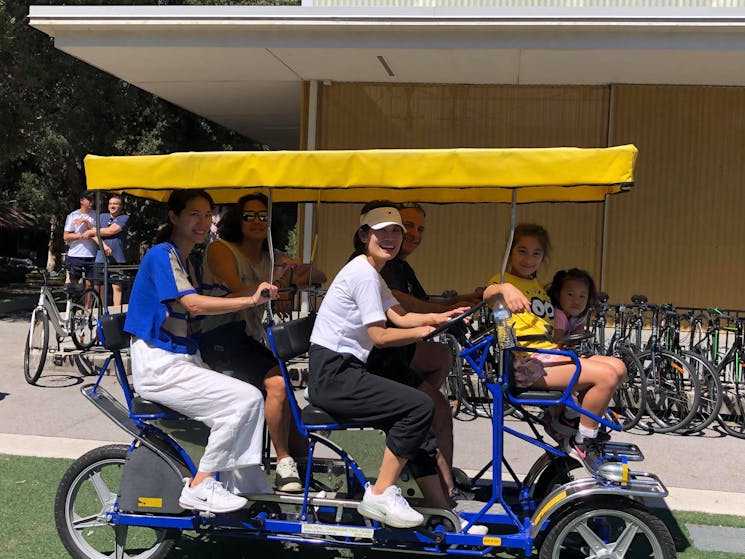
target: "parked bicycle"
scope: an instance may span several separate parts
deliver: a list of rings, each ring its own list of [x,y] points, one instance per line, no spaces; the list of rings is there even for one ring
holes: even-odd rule
[[[692,370],[692,366],[678,355],[662,347],[659,335],[659,326],[660,306],[649,303],[645,295],[634,295],[630,307],[631,311],[628,322],[630,344],[636,351],[645,348],[636,355],[645,372],[646,399],[646,409],[652,420],[648,427],[659,433],[668,433],[683,430],[695,416],[700,398],[701,388],[698,376]],[[652,312],[650,338],[643,345],[644,314],[647,310]]]
[[[591,354],[613,356],[623,360],[627,371],[626,379],[617,390],[611,403],[611,409],[624,430],[629,430],[637,425],[646,411],[646,377],[644,369],[633,349],[628,346],[626,326],[624,314],[627,308],[623,305],[609,305],[608,300],[608,293],[601,292],[598,296],[598,309],[590,324],[589,330],[594,334],[588,342],[584,342],[580,352]],[[610,339],[606,344],[605,333],[607,321],[607,316],[612,310],[614,330]]]
[[[710,309],[709,318],[705,341],[701,346],[706,346],[707,352],[717,364],[717,374],[722,384],[723,396],[722,409],[718,418],[719,423],[726,433],[745,440],[745,346],[744,342],[745,322],[742,318],[726,314],[717,309]],[[722,332],[734,334],[726,352],[720,352],[720,338]]]
[[[723,399],[723,390],[719,375],[715,366],[704,356],[688,349],[682,334],[681,322],[696,320],[688,313],[679,314],[672,305],[663,305],[658,316],[660,339],[662,346],[680,356],[690,365],[692,373],[698,378],[701,390],[695,414],[686,427],[682,431],[685,435],[699,432],[710,425],[719,415]]]
[[[27,337],[24,354],[24,373],[26,381],[30,384],[35,385],[43,370],[50,347],[50,322],[55,333],[56,351],[60,349],[60,343],[69,336],[78,350],[89,350],[96,342],[97,338],[96,330],[97,322],[100,316],[101,304],[99,295],[95,289],[87,287],[83,284],[64,284],[64,312],[60,312],[57,299],[47,283],[49,276],[42,270],[43,283],[40,289],[39,300],[31,315],[29,333]]]

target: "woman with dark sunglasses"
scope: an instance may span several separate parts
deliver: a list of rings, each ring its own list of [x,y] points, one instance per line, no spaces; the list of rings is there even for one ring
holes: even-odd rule
[[[291,427],[291,416],[283,379],[275,357],[265,345],[266,334],[262,322],[265,307],[245,308],[232,315],[206,318],[204,328],[205,332],[200,348],[203,356],[210,365],[262,388],[266,393],[265,416],[270,436],[275,448],[277,461],[276,488],[280,491],[297,492],[302,490],[297,468],[290,452],[291,445],[297,456],[305,455],[305,441]],[[202,283],[205,293],[218,296],[239,293],[253,293],[261,282],[271,280],[271,262],[267,240],[269,225],[268,200],[264,195],[256,193],[244,196],[227,212],[218,225],[219,239],[208,246],[205,254]],[[275,284],[285,287],[289,279],[289,270],[294,267],[294,279],[297,284],[307,283],[310,270],[306,267],[299,267],[284,254],[275,250]],[[314,273],[314,281],[325,281],[325,275]],[[244,332],[235,332],[239,321],[244,321]]]

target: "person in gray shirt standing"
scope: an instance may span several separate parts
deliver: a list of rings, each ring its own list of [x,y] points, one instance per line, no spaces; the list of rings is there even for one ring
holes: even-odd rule
[[[90,285],[92,276],[94,262],[98,247],[92,237],[95,235],[95,226],[97,215],[93,207],[94,193],[85,190],[80,196],[80,208],[67,215],[65,222],[63,238],[69,246],[65,266],[68,274],[67,283],[79,283],[82,277],[86,276],[86,283]],[[93,235],[89,234],[92,229]]]

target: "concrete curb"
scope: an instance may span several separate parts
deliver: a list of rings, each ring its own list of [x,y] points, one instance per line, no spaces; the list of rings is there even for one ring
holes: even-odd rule
[[[0,434],[0,454],[48,458],[57,458],[74,459],[95,448],[110,444],[114,444],[121,441],[108,441],[11,434]],[[668,488],[670,495],[661,503],[650,502],[649,506],[662,508],[666,507],[674,511],[687,511],[714,514],[724,514],[745,517],[745,494],[717,491],[682,488]],[[475,475],[477,471],[465,471],[469,475]]]

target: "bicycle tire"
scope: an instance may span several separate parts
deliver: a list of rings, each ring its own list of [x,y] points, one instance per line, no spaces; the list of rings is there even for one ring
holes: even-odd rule
[[[718,421],[722,429],[729,435],[741,439],[745,439],[745,363],[741,360],[736,360],[734,352],[728,359],[721,364],[717,370],[720,379],[726,379],[723,383],[723,404],[718,417]],[[726,369],[732,362],[739,363],[742,370],[738,376],[734,374],[725,376]]]
[[[97,343],[97,325],[101,310],[101,301],[98,292],[92,288],[87,288],[83,292],[77,302],[72,304],[70,312],[69,322],[72,340],[76,348],[84,351],[89,349]]]
[[[644,368],[634,352],[625,346],[619,346],[616,350],[618,357],[624,362],[627,372],[625,381],[617,389],[609,406],[625,431],[636,427],[646,412],[646,377]]]
[[[456,338],[450,334],[444,334],[445,342],[452,354],[452,364],[451,369],[440,388],[441,392],[450,406],[452,418],[456,418],[461,410],[461,403],[463,396],[463,383],[462,379],[463,371],[463,362],[460,356],[460,345]]]
[[[153,527],[126,527],[121,538],[117,538],[116,529],[107,519],[106,513],[116,501],[123,467],[128,453],[128,445],[116,444],[96,448],[77,459],[63,475],[57,490],[54,502],[54,518],[58,534],[66,550],[74,559],[103,559],[114,556],[117,545],[121,545],[125,557],[133,559],[164,559],[173,548],[180,536],[180,531],[176,529]]]
[[[696,414],[700,397],[700,385],[697,377],[691,370],[691,366],[680,357],[672,352],[665,350],[653,351],[647,350],[637,356],[644,369],[645,374],[646,402],[647,413],[652,420],[649,424],[650,429],[657,433],[669,433],[684,430],[688,424]]]
[[[701,391],[696,413],[685,429],[684,434],[693,434],[701,431],[711,425],[719,415],[723,401],[723,387],[717,371],[711,362],[695,352],[683,351],[682,356],[691,364],[693,373],[698,377]]]
[[[462,384],[461,375],[452,370],[446,378],[440,388],[440,391],[450,406],[451,414],[453,418],[457,417],[461,410],[462,390]]]
[[[24,375],[27,382],[32,385],[35,385],[42,373],[45,363],[49,345],[49,318],[44,310],[35,311],[32,317],[33,322],[30,327],[25,346],[24,355]],[[37,335],[41,336],[37,343]]]

